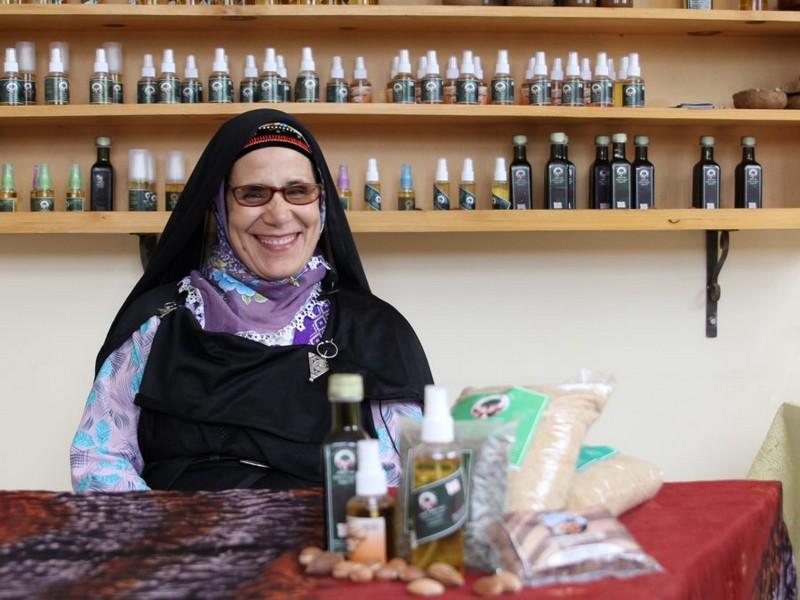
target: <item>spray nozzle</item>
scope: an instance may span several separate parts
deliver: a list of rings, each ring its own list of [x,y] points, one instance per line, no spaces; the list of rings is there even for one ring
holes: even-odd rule
[[[198,70],[196,64],[195,56],[191,54],[186,56],[186,62],[184,72],[184,78],[195,79],[198,77]]]
[[[101,48],[96,49],[94,68],[94,72],[99,73],[108,73],[109,71],[105,49]]]
[[[174,53],[173,49],[164,49],[163,54],[161,68],[161,72],[165,74],[176,74],[176,66],[174,57]]]
[[[461,181],[467,183],[473,183],[475,180],[473,162],[471,158],[465,158],[463,164],[461,177]]]
[[[224,48],[215,48],[215,57],[213,63],[212,70],[215,72],[229,73],[228,64],[227,57]]]
[[[258,77],[258,71],[255,56],[250,54],[246,55],[244,71],[244,77],[252,79]]]
[[[411,168],[410,164],[403,164],[401,167],[400,185],[401,189],[411,189],[413,186],[413,182]]]
[[[508,50],[502,49],[498,51],[495,72],[497,74],[507,75],[510,74],[510,67],[508,59]]]
[[[332,79],[344,79],[344,71],[341,56],[332,56],[331,71],[330,75]]]
[[[350,189],[349,171],[346,164],[339,165],[337,184],[337,188],[341,191]]]
[[[464,50],[462,54],[462,60],[461,64],[460,71],[462,75],[475,75],[475,68],[473,54],[471,50]]]
[[[152,54],[145,54],[143,58],[143,65],[141,71],[141,75],[144,79],[144,77],[155,77],[155,69],[154,62]]]
[[[359,80],[365,80],[368,78],[367,69],[365,64],[365,60],[363,56],[358,56],[355,58],[354,75],[354,79]]]
[[[310,71],[312,72],[316,71],[311,47],[303,47],[300,67],[300,71]]]
[[[421,436],[423,443],[452,443],[454,439],[454,422],[449,410],[449,406],[446,388],[433,385],[425,385],[424,413]]]

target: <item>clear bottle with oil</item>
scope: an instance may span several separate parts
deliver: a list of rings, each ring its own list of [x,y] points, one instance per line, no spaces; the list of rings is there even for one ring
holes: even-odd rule
[[[372,85],[369,80],[365,60],[363,56],[357,56],[355,60],[353,76],[353,80],[349,89],[349,99],[351,103],[372,103],[373,99],[372,94]]]
[[[378,211],[382,210],[382,200],[380,179],[378,170],[377,159],[369,157],[365,180],[365,190],[364,194],[365,202],[365,209],[368,210]]]
[[[416,77],[417,83],[415,92],[416,96],[415,101],[417,103],[421,103],[422,83],[427,74],[428,62],[427,55],[421,55],[418,60],[418,64]]]
[[[449,411],[446,389],[428,384],[425,388],[425,404],[421,438],[422,442],[410,451],[406,506],[409,512],[406,521],[410,526],[411,563],[424,569],[436,562],[446,563],[463,572],[463,529],[467,516],[465,478],[461,451],[454,443],[454,423]]]
[[[349,87],[345,79],[341,56],[333,56],[331,65],[330,78],[327,83],[326,88],[326,102],[333,103],[348,103]]]
[[[165,49],[163,53],[160,76],[158,80],[158,103],[163,104],[176,104],[181,102],[181,82],[176,73],[176,67],[173,49]]]
[[[632,205],[632,198],[633,194],[631,173],[632,169],[630,162],[626,159],[626,151],[627,135],[623,133],[617,133],[612,135],[611,180],[611,205],[613,209],[630,209]]]
[[[562,89],[561,104],[567,106],[583,106],[584,98],[584,83],[581,74],[577,52],[569,52],[566,73],[566,77],[561,87]]]
[[[447,158],[438,158],[433,187],[433,210],[450,210],[450,185],[447,161]]]
[[[173,211],[177,206],[185,186],[186,175],[185,172],[185,156],[182,151],[174,150],[167,153],[166,158],[165,181],[165,207],[167,211]]]
[[[623,107],[624,83],[627,77],[629,62],[629,56],[623,56],[620,61],[620,66],[617,77],[614,84],[614,106],[619,107]]]
[[[36,55],[34,42],[18,42],[16,45],[19,69],[19,74],[22,84],[22,103],[26,105],[35,105],[37,97],[36,70]]]
[[[233,103],[233,83],[230,74],[227,57],[224,48],[215,48],[215,56],[212,68],[212,72],[209,77],[208,86],[209,93],[208,100],[211,103]]]
[[[456,85],[460,75],[458,67],[457,56],[449,56],[444,83],[443,98],[444,96],[444,104],[455,104],[456,100]]]
[[[417,83],[412,73],[412,69],[408,49],[401,49],[398,58],[398,69],[397,73],[392,80],[392,102],[400,104],[416,104],[416,91]]]
[[[86,208],[86,196],[82,184],[80,169],[80,165],[76,163],[72,165],[69,177],[65,200],[65,207],[67,212],[83,212]]]
[[[534,206],[533,185],[532,168],[526,157],[527,137],[523,135],[516,135],[512,138],[514,157],[509,167],[509,176],[512,208],[519,210],[532,209]]]
[[[600,135],[595,137],[596,157],[590,169],[590,186],[589,207],[592,209],[604,210],[611,209],[611,164],[609,158],[609,137]]]
[[[17,209],[18,196],[15,187],[13,168],[12,163],[5,163],[2,167],[2,179],[0,179],[0,212],[15,212]]]
[[[591,102],[591,86],[593,78],[593,73],[591,68],[590,59],[585,57],[581,59],[581,77],[583,81],[583,106],[589,106]]]
[[[19,68],[17,60],[15,48],[6,48],[4,66],[2,78],[0,78],[0,105],[23,105],[22,80],[19,74]]]
[[[536,106],[548,106],[553,104],[553,95],[555,91],[553,87],[553,83],[548,75],[548,68],[546,62],[546,56],[544,52],[538,51],[535,56],[532,78],[529,87],[529,104]],[[560,99],[560,86],[558,86],[558,91],[557,95]]]
[[[465,158],[462,169],[461,178],[459,185],[459,208],[463,210],[476,210],[477,206],[476,188],[473,162],[471,158]]]
[[[598,107],[610,107],[614,105],[614,83],[609,74],[608,61],[605,52],[599,52],[597,57],[593,79],[590,84],[590,105]]]
[[[31,198],[31,211],[40,212],[51,212],[55,210],[55,196],[51,180],[49,165],[46,163],[42,163],[39,168],[38,181],[34,188]]]
[[[342,208],[346,211],[350,210],[352,202],[352,192],[350,184],[349,173],[347,165],[341,164],[339,167],[337,181],[337,191]]]
[[[655,196],[654,192],[655,176],[654,165],[649,161],[648,156],[649,138],[646,136],[634,136],[635,158],[632,164],[633,182],[633,193],[632,208],[636,209],[645,210],[651,209],[655,207]]]
[[[58,48],[53,48],[50,53],[49,70],[47,77],[45,79],[45,103],[49,105],[66,105],[70,103],[69,86],[69,81],[66,74],[61,56],[61,50]]]
[[[515,82],[510,73],[510,67],[508,57],[508,50],[498,50],[498,54],[495,69],[495,73],[491,83],[491,104],[508,105],[514,104],[515,98]]]
[[[199,75],[196,63],[195,56],[190,54],[186,58],[184,73],[184,77],[181,84],[181,103],[203,103],[203,85],[198,76]]]
[[[386,84],[385,97],[385,102],[390,103],[394,103],[394,95],[393,88],[394,78],[397,76],[399,67],[399,56],[395,55],[392,59],[390,70],[390,77]]]
[[[319,76],[316,70],[311,47],[304,47],[302,50],[302,56],[299,71],[296,78],[294,88],[294,101],[304,103],[315,103],[320,102],[320,85]]]
[[[358,464],[357,443],[369,437],[361,425],[361,407],[364,396],[363,378],[357,374],[336,373],[330,376],[328,382],[328,397],[332,410],[332,428],[322,441],[322,458],[324,477],[324,504],[326,548],[330,551],[344,554],[347,550],[347,502],[356,495],[356,471]]]
[[[569,192],[568,183],[568,165],[564,153],[564,147],[566,143],[566,135],[560,131],[550,134],[550,158],[545,168],[544,196],[544,208],[554,210],[565,209],[569,208],[568,197]]]
[[[292,102],[292,86],[288,76],[288,71],[285,65],[285,61],[283,55],[279,54],[277,56],[278,69],[282,82],[282,102]]]
[[[504,157],[496,157],[495,170],[491,189],[492,203],[492,209],[499,210],[507,210],[512,208],[510,197],[510,192],[508,180],[508,172],[506,168],[506,162]]]
[[[388,493],[386,474],[381,463],[378,439],[370,439],[357,441],[357,464],[355,496],[346,503],[347,527],[347,560],[368,565],[383,564],[394,557],[394,546],[395,501]]]
[[[283,101],[282,82],[278,69],[275,48],[267,48],[265,51],[265,56],[260,77],[258,83],[258,101],[266,103],[275,103]]]
[[[258,100],[259,92],[259,76],[255,56],[251,54],[247,54],[245,60],[245,66],[243,72],[243,77],[240,81],[239,92],[239,101],[242,103],[254,103]]]
[[[562,58],[555,58],[551,72],[551,105],[560,105],[563,103],[562,96],[564,79],[564,75],[562,63]]]
[[[630,53],[629,58],[627,76],[622,86],[622,103],[623,107],[639,108],[645,106],[645,82],[641,75],[641,70],[639,62],[639,53]]]
[[[105,49],[109,70],[109,76],[111,80],[111,104],[124,104],[124,96],[123,67],[124,65],[122,51],[122,44],[115,42],[105,42],[102,47]]]
[[[481,105],[485,105],[489,104],[490,100],[489,87],[486,82],[480,56],[475,55],[473,59],[473,63],[476,77],[478,81],[478,103]]]
[[[404,164],[401,166],[400,187],[398,194],[398,210],[405,211],[412,211],[416,209],[415,198],[411,168],[410,164]]]
[[[156,73],[152,54],[145,54],[143,58],[143,64],[141,70],[141,76],[137,83],[137,104],[156,104],[158,99],[157,93],[158,83],[155,77]]]
[[[456,82],[456,104],[476,105],[479,104],[479,81],[475,74],[473,55],[472,50],[463,51],[459,77]]]
[[[531,57],[526,68],[523,82],[520,87],[520,104],[525,105],[530,105],[530,100],[529,96],[530,92],[530,86],[533,76],[533,71],[535,64],[535,57]]]
[[[700,140],[701,150],[701,160],[695,164],[693,171],[693,207],[703,209],[719,209],[721,205],[721,167],[714,159],[715,138],[711,136],[702,136]]]
[[[746,208],[755,209],[762,208],[763,184],[763,168],[755,159],[756,138],[751,136],[741,137],[742,153],[742,159],[735,169],[735,208]]]
[[[435,50],[427,51],[426,72],[419,85],[420,91],[420,102],[424,104],[444,104],[444,81],[441,77],[437,54]]]

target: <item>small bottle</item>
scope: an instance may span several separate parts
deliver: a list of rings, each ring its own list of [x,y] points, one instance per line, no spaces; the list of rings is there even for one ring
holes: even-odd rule
[[[623,83],[623,97],[622,99],[624,107],[645,107],[645,83],[641,76],[641,72],[638,53],[630,53],[626,80]]]
[[[428,50],[427,55],[426,73],[419,86],[420,90],[420,101],[424,104],[440,104],[444,103],[444,81],[441,76],[436,50]]]
[[[349,97],[351,103],[372,103],[372,86],[369,80],[364,56],[356,56],[353,76],[353,80],[350,86]]]
[[[281,76],[278,71],[278,65],[274,48],[267,48],[265,51],[265,57],[260,78],[258,82],[258,102],[275,103],[283,101],[282,84]]]
[[[350,186],[349,173],[347,165],[341,164],[339,167],[337,182],[337,191],[342,208],[346,211],[351,209],[352,193]]]
[[[70,103],[69,88],[69,81],[65,72],[60,48],[53,48],[50,54],[49,71],[45,81],[45,103],[49,105],[66,105]]]
[[[510,66],[508,60],[508,50],[498,50],[498,53],[494,76],[491,83],[491,90],[492,104],[507,105],[514,104],[515,96],[515,83],[513,78],[510,74]]]
[[[477,203],[475,184],[475,179],[473,167],[473,162],[471,158],[465,158],[462,169],[461,180],[459,186],[459,208],[463,210],[475,210]]]
[[[123,69],[122,44],[114,42],[107,42],[102,45],[105,50],[109,69],[109,76],[111,80],[111,104],[124,104],[124,84],[122,75]]]
[[[435,180],[433,186],[433,210],[450,210],[450,185],[447,162],[446,158],[438,158],[435,176]]]
[[[475,75],[473,58],[473,54],[471,50],[465,50],[462,56],[462,60],[460,70],[460,75],[456,82],[456,104],[462,104],[475,105],[479,104],[479,81]]]
[[[456,104],[456,85],[460,75],[456,56],[451,56],[448,60],[448,65],[446,71],[446,75],[444,83],[444,104]]]
[[[495,171],[491,189],[492,201],[492,209],[501,210],[511,209],[510,192],[508,180],[508,172],[506,168],[506,162],[504,157],[496,157]]]
[[[623,90],[624,83],[627,78],[629,59],[628,55],[621,58],[619,72],[614,84],[614,106],[619,107],[623,107],[623,102],[624,88]]]
[[[742,153],[742,160],[735,169],[735,208],[762,208],[763,172],[762,166],[755,159],[756,138],[751,136],[741,137]]]
[[[320,86],[318,73],[316,72],[314,59],[312,53],[312,48],[305,46],[302,50],[302,55],[300,67],[295,83],[294,90],[294,102],[313,103],[320,102]]]
[[[648,154],[649,138],[645,136],[634,136],[635,154],[635,159],[632,165],[632,169],[634,181],[633,190],[634,194],[631,208],[647,210],[655,207],[654,180],[654,166],[648,159]]]
[[[553,67],[551,71],[551,104],[556,106],[562,104],[562,96],[564,77],[561,58],[556,58],[554,61]]]
[[[632,202],[631,164],[626,158],[626,149],[627,135],[623,133],[612,134],[612,146],[611,169],[612,180],[611,193],[611,204],[613,209],[631,209]]]
[[[589,58],[581,58],[581,76],[583,83],[583,105],[588,107],[591,103],[591,86],[593,78],[593,75]]]
[[[128,211],[150,211],[156,209],[151,200],[151,193],[150,184],[148,178],[148,162],[147,151],[143,149],[131,149],[128,154],[129,158],[128,165]]]
[[[13,166],[10,162],[3,165],[2,174],[2,178],[0,181],[0,212],[15,212],[17,208],[18,195],[16,191],[13,170]]]
[[[6,48],[5,52],[4,73],[0,81],[0,105],[23,105],[22,80],[19,75],[19,68],[17,60],[15,48]]]
[[[361,424],[361,406],[364,396],[364,385],[361,375],[337,373],[330,375],[328,382],[328,397],[332,410],[332,428],[322,441],[322,452],[324,479],[324,493],[325,537],[327,549],[332,552],[345,553],[347,549],[347,503],[356,493],[356,471],[358,463],[357,444],[360,440],[369,439]]]
[[[567,106],[583,106],[584,93],[583,88],[583,82],[578,61],[578,52],[569,52],[565,78],[561,87],[562,89],[561,104]]]
[[[590,105],[600,107],[609,107],[614,105],[614,84],[609,74],[608,63],[605,52],[599,52],[597,56],[593,80],[591,81],[590,92]]]
[[[145,54],[143,58],[143,65],[141,69],[141,77],[137,83],[137,104],[153,104],[157,103],[157,87],[158,83],[155,77],[155,70],[153,58],[152,54]]]
[[[596,158],[590,169],[590,186],[589,207],[592,209],[611,209],[611,169],[608,146],[610,141],[608,136],[601,136],[595,137],[596,153]]]
[[[22,103],[26,105],[35,105],[37,88],[36,83],[36,66],[35,43],[31,42],[17,42],[16,49],[18,60],[19,74],[22,84]]]
[[[702,136],[700,140],[701,150],[701,159],[693,168],[693,207],[704,209],[717,209],[721,207],[720,197],[721,171],[720,165],[714,161],[714,151],[715,141],[712,136]]]
[[[31,197],[31,211],[38,212],[51,212],[55,210],[55,197],[51,182],[49,167],[48,163],[41,163],[38,177],[38,183],[35,187]]]
[[[478,103],[481,105],[488,105],[490,100],[489,93],[489,89],[485,79],[480,57],[476,55],[473,59],[473,64],[476,78],[478,81]]]
[[[409,53],[408,49],[402,49],[399,54],[398,71],[392,80],[392,95],[394,103],[403,104],[414,104],[416,101],[416,80],[412,74]]]
[[[31,210],[34,210],[34,206],[37,202],[37,198],[39,187],[39,180],[41,165],[40,163],[34,163],[33,168],[32,184],[30,194],[30,202]]]
[[[390,77],[387,83],[386,88],[386,103],[394,103],[394,93],[393,89],[394,79],[397,76],[399,67],[399,56],[394,56],[392,60],[390,71]]]
[[[410,164],[404,164],[401,166],[400,187],[398,194],[398,210],[405,211],[412,211],[416,209],[412,175]]]
[[[523,135],[517,135],[512,138],[514,153],[514,158],[509,167],[509,176],[512,208],[521,210],[532,209],[534,205],[532,174],[531,166],[526,157],[526,153],[527,137]]]
[[[259,93],[259,76],[255,58],[253,54],[247,54],[245,60],[245,66],[243,72],[243,77],[240,81],[239,94],[239,101],[242,103],[256,103]]]
[[[165,207],[167,211],[173,211],[176,207],[179,201],[185,186],[185,157],[182,151],[175,150],[167,153],[166,159],[165,188]]]
[[[412,458],[408,476],[410,483],[406,505],[409,506],[411,531],[410,539],[412,564],[423,569],[436,562],[446,563],[459,570],[463,570],[463,529],[467,516],[465,478],[460,450],[454,443],[454,424],[449,412],[446,389],[428,384],[425,388],[425,405],[420,444],[412,448]]]
[[[607,60],[608,75],[611,80],[615,83],[617,79],[617,76],[614,64],[614,59],[609,57]]]
[[[113,167],[110,161],[111,138],[103,136],[96,138],[97,156],[97,161],[92,165],[90,173],[90,207],[92,211],[113,211],[115,206],[114,197],[115,188]]]
[[[357,464],[355,496],[346,503],[347,525],[347,559],[354,562],[369,565],[385,563],[394,557],[394,525],[395,501],[388,493],[386,474],[381,463],[378,439],[370,439],[357,441]]]
[[[544,203],[544,209],[564,209],[569,208],[568,197],[569,192],[568,185],[568,166],[567,161],[564,157],[564,148],[566,141],[566,135],[560,132],[550,134],[550,146],[551,150],[550,157],[545,169],[545,177],[544,190],[545,194]]]
[[[427,55],[421,55],[418,60],[417,77],[417,83],[415,91],[416,96],[415,100],[416,104],[421,102],[421,98],[422,80],[426,77],[427,73],[427,68],[428,64]]]
[[[181,84],[181,99],[182,103],[203,103],[203,86],[201,81],[198,77],[198,70],[196,66],[195,56],[190,54],[186,56],[186,61],[183,80]]]
[[[349,87],[344,77],[344,71],[340,56],[333,56],[329,81],[326,86],[326,102],[333,103],[347,103],[349,91]]]
[[[529,95],[530,91],[530,87],[533,77],[533,72],[535,64],[535,57],[531,57],[526,68],[524,81],[522,83],[520,90],[520,105],[529,105],[530,103]]]
[[[208,84],[209,92],[209,96],[208,101],[212,103],[233,103],[233,83],[229,73],[228,63],[224,48],[215,48],[215,56]]]
[[[73,212],[81,212],[85,210],[85,193],[83,189],[82,184],[79,164],[73,164],[71,168],[65,200],[66,211]]]
[[[576,209],[576,184],[577,180],[576,167],[569,159],[569,137],[565,133],[564,140],[563,155],[564,159],[567,163],[568,184],[567,203],[567,209]]]
[[[546,56],[544,52],[538,51],[535,56],[532,78],[529,87],[529,101],[530,105],[539,106],[547,106],[554,104],[553,97],[556,92],[559,98],[561,93],[560,85],[553,86],[553,84],[548,76],[548,68],[546,62]],[[560,65],[560,59],[556,59],[556,64]]]
[[[382,207],[381,187],[376,158],[369,158],[365,180],[365,204],[367,210],[381,211]]]
[[[164,49],[161,67],[161,74],[158,83],[158,103],[165,104],[176,104],[181,102],[181,83],[176,74],[176,65],[174,61],[174,53],[172,49]]]
[[[291,102],[292,98],[292,86],[290,81],[288,78],[288,74],[283,55],[277,54],[278,72],[281,77],[282,83],[282,102]]]

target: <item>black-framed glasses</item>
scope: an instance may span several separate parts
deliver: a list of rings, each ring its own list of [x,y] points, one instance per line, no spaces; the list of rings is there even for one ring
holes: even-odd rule
[[[321,196],[322,185],[317,183],[296,183],[282,187],[276,187],[257,184],[237,186],[229,189],[237,203],[243,206],[250,207],[262,206],[271,201],[275,193],[279,192],[288,203],[295,205],[305,205],[315,202]]]

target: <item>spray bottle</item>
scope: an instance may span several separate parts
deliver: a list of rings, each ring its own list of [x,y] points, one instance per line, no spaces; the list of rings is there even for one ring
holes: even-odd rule
[[[611,107],[614,103],[614,85],[612,80],[609,75],[607,58],[605,52],[598,52],[597,57],[594,74],[594,78],[591,83],[590,105],[600,107]]]
[[[52,212],[55,208],[55,199],[51,181],[49,166],[47,163],[41,163],[38,178],[38,184],[35,188],[31,200],[31,211],[42,212]]]
[[[342,207],[345,211],[350,210],[352,199],[352,191],[350,185],[348,166],[342,163],[339,167],[337,182],[337,191]]]
[[[255,56],[251,54],[247,54],[245,60],[245,65],[243,73],[243,77],[240,82],[239,95],[240,102],[245,103],[254,103],[258,100],[259,87],[258,69],[256,63]]]
[[[471,158],[465,158],[464,160],[459,188],[459,207],[463,210],[475,210],[477,202],[475,191],[475,179],[473,166],[473,162]]]
[[[446,77],[444,83],[444,104],[456,104],[456,99],[457,81],[460,75],[456,56],[451,56],[448,60],[448,65],[446,71]]]
[[[212,103],[233,103],[233,83],[229,73],[228,63],[224,48],[215,48],[215,56],[208,84],[209,92],[209,97],[208,101]]]
[[[185,157],[182,151],[175,150],[167,153],[166,160],[165,189],[165,206],[167,211],[173,211],[176,207],[185,186]]]
[[[36,82],[36,64],[35,43],[31,42],[17,42],[16,49],[18,58],[19,72],[20,79],[22,80],[22,103],[26,105],[32,105],[36,104],[36,93],[37,89]]]
[[[583,84],[583,106],[589,106],[591,102],[591,89],[592,79],[593,79],[591,66],[589,58],[581,58],[581,76]]]
[[[364,57],[358,55],[355,59],[355,63],[353,75],[353,80],[350,87],[349,94],[350,102],[355,103],[372,103],[372,86],[369,80]]]
[[[157,82],[155,78],[155,70],[153,58],[152,54],[145,54],[143,58],[143,65],[141,69],[141,77],[137,83],[137,104],[153,104],[157,102]]]
[[[13,166],[10,162],[3,165],[2,176],[2,180],[0,180],[0,212],[16,212],[18,197],[16,191],[13,170]]]
[[[562,58],[555,58],[551,73],[551,105],[560,105],[563,103],[562,96],[562,91],[564,80],[564,75],[562,65]]]
[[[349,91],[349,87],[344,77],[344,72],[341,56],[333,56],[332,59],[330,78],[326,86],[326,102],[333,103],[347,103]]]
[[[70,103],[69,90],[69,81],[65,72],[60,48],[53,48],[50,53],[49,71],[45,81],[45,103],[49,105],[66,105]]]
[[[282,81],[278,69],[278,65],[274,48],[266,48],[265,53],[265,57],[262,69],[262,73],[258,83],[259,90],[258,97],[258,102],[274,103],[281,102],[283,98],[282,89]]]
[[[172,49],[164,49],[163,54],[161,68],[161,74],[158,83],[158,103],[165,104],[176,104],[181,102],[180,96],[181,84],[180,80],[176,74],[176,65],[174,61],[174,53]]]
[[[486,105],[490,102],[488,86],[484,77],[484,73],[480,57],[476,55],[473,60],[474,69],[476,78],[478,81],[478,103],[482,105]]]
[[[201,81],[198,77],[198,70],[196,65],[195,56],[190,54],[186,58],[186,62],[184,72],[184,78],[181,85],[181,103],[203,103],[203,86]]]
[[[413,186],[411,167],[408,163],[401,166],[400,189],[398,195],[398,210],[407,211],[412,211],[416,209],[415,200],[415,194]]]
[[[17,60],[15,48],[6,48],[5,52],[4,73],[0,81],[0,105],[23,105],[23,95],[22,91],[23,83],[19,75],[19,68]]]
[[[147,155],[146,150],[140,149],[129,149],[128,176],[128,207],[129,211],[146,211],[150,202],[150,191],[147,178]]]
[[[580,70],[577,52],[569,52],[566,73],[566,78],[562,85],[562,93],[561,104],[567,106],[583,106],[584,95],[583,86],[584,85]]]
[[[624,84],[627,78],[629,62],[629,56],[623,56],[620,62],[620,67],[617,78],[614,84],[614,106],[619,107],[623,106]]]
[[[535,60],[533,68],[533,75],[529,87],[529,104],[536,106],[548,106],[555,103],[553,100],[554,95],[558,95],[560,99],[560,82],[556,82],[555,87],[548,76],[548,70],[546,60],[546,56],[544,52],[538,51],[535,56]],[[560,59],[556,59],[556,64],[559,64]]]
[[[393,103],[402,104],[414,104],[416,101],[416,81],[412,73],[409,51],[406,49],[402,49],[399,54],[398,71],[392,82]]]
[[[456,104],[462,104],[475,105],[479,104],[479,81],[475,75],[475,71],[473,58],[473,54],[471,50],[465,50],[462,55],[462,61],[460,71],[460,75],[456,82]]]
[[[433,186],[433,210],[450,210],[450,186],[447,162],[446,158],[438,158],[435,176],[435,180]]]
[[[365,180],[365,201],[366,209],[378,211],[382,210],[382,201],[380,180],[378,171],[377,158],[369,158]]]
[[[525,105],[530,105],[530,86],[532,82],[535,63],[535,58],[533,55],[529,60],[529,61],[525,71],[525,77],[520,90],[520,104]]]
[[[73,212],[81,212],[85,210],[85,193],[82,187],[80,168],[80,164],[74,163],[71,168],[68,183],[65,201],[66,211]]]
[[[492,201],[492,209],[506,210],[512,208],[510,197],[510,192],[508,180],[508,172],[506,168],[506,162],[504,157],[496,157],[495,171],[491,189]]]
[[[421,102],[425,104],[442,104],[444,101],[444,82],[440,74],[440,70],[438,62],[437,54],[435,50],[429,50],[427,53],[427,67],[425,75],[420,85],[421,93]]]
[[[421,103],[421,96],[422,84],[423,80],[427,75],[428,66],[428,62],[427,55],[421,55],[418,60],[417,77],[417,83],[415,91],[415,103]]]
[[[295,82],[294,91],[294,96],[295,102],[310,103],[315,103],[320,102],[320,86],[318,73],[316,72],[314,59],[312,53],[312,48],[305,46],[302,50],[302,56],[299,71]]]
[[[514,103],[515,95],[515,83],[513,78],[510,74],[510,66],[508,60],[508,50],[498,50],[495,73],[491,83],[491,90],[492,104],[506,105],[510,105]]]
[[[109,74],[111,81],[111,104],[124,104],[124,85],[122,76],[123,68],[122,44],[114,42],[107,42],[102,45],[105,50],[109,69]]]
[[[624,107],[645,107],[645,83],[641,76],[641,72],[638,53],[630,53],[629,58],[627,77],[623,83],[623,96],[622,101]]]
[[[290,80],[288,78],[288,74],[283,55],[279,54],[277,56],[278,72],[282,81],[282,102],[290,102],[292,99],[292,88]]]

